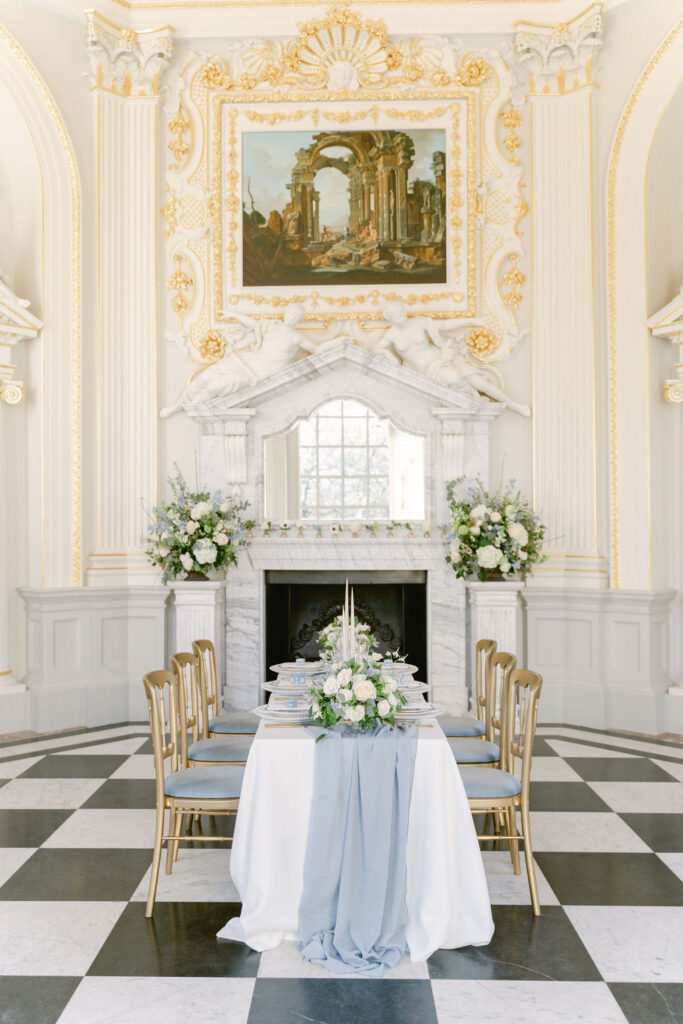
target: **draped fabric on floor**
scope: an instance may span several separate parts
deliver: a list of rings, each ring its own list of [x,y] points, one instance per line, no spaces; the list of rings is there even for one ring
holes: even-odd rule
[[[299,910],[299,944],[303,957],[336,973],[382,974],[384,966],[394,966],[406,950],[407,905],[406,900],[406,851],[417,732],[413,726],[395,728],[385,725],[369,735],[320,730],[322,738],[316,743],[313,797],[304,870],[304,884]]]

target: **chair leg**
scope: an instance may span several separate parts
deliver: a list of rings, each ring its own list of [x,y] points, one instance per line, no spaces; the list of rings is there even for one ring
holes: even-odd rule
[[[514,806],[506,809],[506,826],[508,835],[512,837],[517,835],[516,820],[516,809]],[[514,874],[521,874],[519,855],[519,845],[518,841],[509,841],[510,853]]]
[[[521,807],[522,825],[524,840],[524,846],[525,860],[532,906],[534,916],[539,916],[541,912],[538,896],[532,845],[531,840],[529,808],[527,804],[523,802]]]
[[[177,859],[179,845],[178,838],[181,834],[183,815],[180,811],[176,811],[173,823],[172,834],[176,837],[168,845],[166,873],[171,874],[173,865]]]
[[[152,916],[157,888],[162,850],[162,841],[165,812],[163,805],[157,805],[156,812],[155,839],[148,897],[146,907],[145,915],[148,919]]]

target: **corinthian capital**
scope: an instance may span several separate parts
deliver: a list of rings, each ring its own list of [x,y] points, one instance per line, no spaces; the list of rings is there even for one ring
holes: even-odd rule
[[[117,26],[90,10],[87,14],[87,49],[91,71],[90,78],[92,86],[101,88],[126,96],[149,96],[158,94],[161,75],[172,57],[172,28],[168,26],[160,29],[137,32],[131,29]]]
[[[13,349],[20,341],[35,337],[43,326],[42,321],[28,311],[29,302],[16,296],[6,283],[0,272],[0,400],[10,404],[18,404],[23,398],[24,386],[22,381],[14,379]]]
[[[531,93],[562,94],[593,83],[593,58],[602,45],[602,4],[595,4],[570,22],[546,26],[528,22],[518,22],[515,43],[519,61],[529,67]]]

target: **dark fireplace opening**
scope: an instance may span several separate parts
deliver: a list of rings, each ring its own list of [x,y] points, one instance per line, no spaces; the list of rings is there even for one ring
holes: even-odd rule
[[[266,651],[267,679],[275,678],[268,666],[300,657],[313,661],[318,655],[317,633],[342,611],[346,579],[354,589],[355,610],[358,620],[368,623],[382,653],[397,653],[419,668],[415,678],[428,683],[426,612],[426,571],[268,571],[266,575]]]

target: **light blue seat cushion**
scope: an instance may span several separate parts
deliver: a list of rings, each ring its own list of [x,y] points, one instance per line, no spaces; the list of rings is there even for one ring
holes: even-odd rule
[[[213,799],[234,799],[239,797],[245,768],[238,766],[217,766],[215,767],[202,767],[185,769],[168,775],[165,780],[165,792],[167,796],[190,800]]]
[[[209,723],[209,732],[219,734],[256,734],[260,720],[257,716],[247,712],[225,712],[216,717],[211,719]]]
[[[251,736],[234,735],[221,738],[199,740],[188,747],[188,756],[190,760],[223,762],[228,761],[246,761],[253,740]]]
[[[460,769],[460,773],[465,789],[468,798],[498,798],[515,796],[521,792],[521,784],[516,777],[502,770],[496,769],[472,766],[465,766]]]
[[[446,714],[439,716],[438,721],[443,731],[447,737],[476,737],[485,735],[485,726],[479,719],[466,715],[459,716]]]
[[[456,761],[463,764],[478,763],[487,763],[498,762],[500,755],[499,746],[491,741],[479,739],[448,739],[448,741]]]

